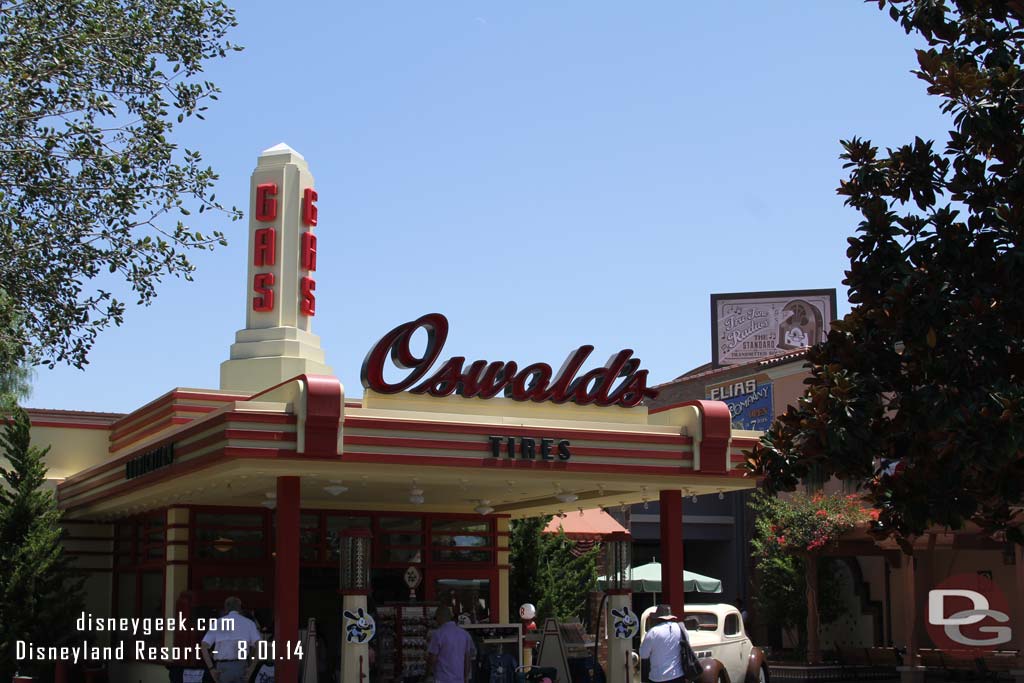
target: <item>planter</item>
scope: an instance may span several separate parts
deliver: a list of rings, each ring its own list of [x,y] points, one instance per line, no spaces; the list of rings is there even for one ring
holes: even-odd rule
[[[892,680],[898,677],[894,667],[879,667],[867,665],[855,665],[825,664],[813,665],[788,662],[784,663],[769,662],[769,667],[772,683],[797,683],[827,681],[847,681]]]

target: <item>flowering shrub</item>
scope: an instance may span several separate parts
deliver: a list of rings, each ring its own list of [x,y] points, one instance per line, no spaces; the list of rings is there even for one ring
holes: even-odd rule
[[[753,499],[751,505],[758,517],[756,524],[762,536],[770,536],[782,551],[792,554],[813,553],[835,545],[841,536],[855,527],[872,519],[872,515],[861,507],[860,497],[856,495],[827,495],[817,493],[811,496],[796,494],[787,500],[759,494]]]
[[[834,545],[842,535],[859,524],[868,522],[872,517],[868,511],[862,510],[857,496],[796,495],[787,499],[776,498],[760,492],[752,496],[749,505],[755,515],[751,551],[756,567],[754,600],[758,608],[758,617],[789,632],[805,647],[807,641],[806,624],[807,619],[806,566],[813,556]],[[842,560],[823,558],[817,562],[818,582],[817,606],[821,623],[832,623],[845,612],[841,574],[835,571],[831,564]]]

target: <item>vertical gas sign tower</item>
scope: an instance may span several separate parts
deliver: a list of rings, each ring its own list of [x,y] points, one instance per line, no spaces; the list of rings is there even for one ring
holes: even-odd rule
[[[246,328],[238,331],[230,352],[230,359],[221,364],[221,389],[255,393],[301,374],[334,374],[325,363],[319,339],[310,329],[316,310],[317,237],[314,230],[318,222],[317,196],[313,177],[304,158],[282,142],[262,152],[251,178],[249,213],[249,240],[246,291]]]

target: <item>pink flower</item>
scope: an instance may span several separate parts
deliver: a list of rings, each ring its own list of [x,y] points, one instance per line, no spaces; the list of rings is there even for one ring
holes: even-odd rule
[[[779,536],[776,540],[777,540],[777,542],[780,546],[785,545],[785,537],[783,536]]]
[[[817,509],[816,515],[820,517],[826,517],[828,516],[828,512],[823,509],[819,509],[818,511]]]

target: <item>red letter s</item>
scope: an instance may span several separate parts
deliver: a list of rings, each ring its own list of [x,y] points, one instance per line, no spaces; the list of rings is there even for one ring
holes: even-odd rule
[[[253,310],[259,312],[268,312],[273,310],[274,304],[274,293],[272,288],[275,280],[273,273],[260,273],[255,275],[254,280],[254,290],[259,296],[253,298]]]
[[[311,277],[303,277],[300,281],[300,310],[302,314],[309,316],[315,316],[315,297],[313,293],[316,283]]]

